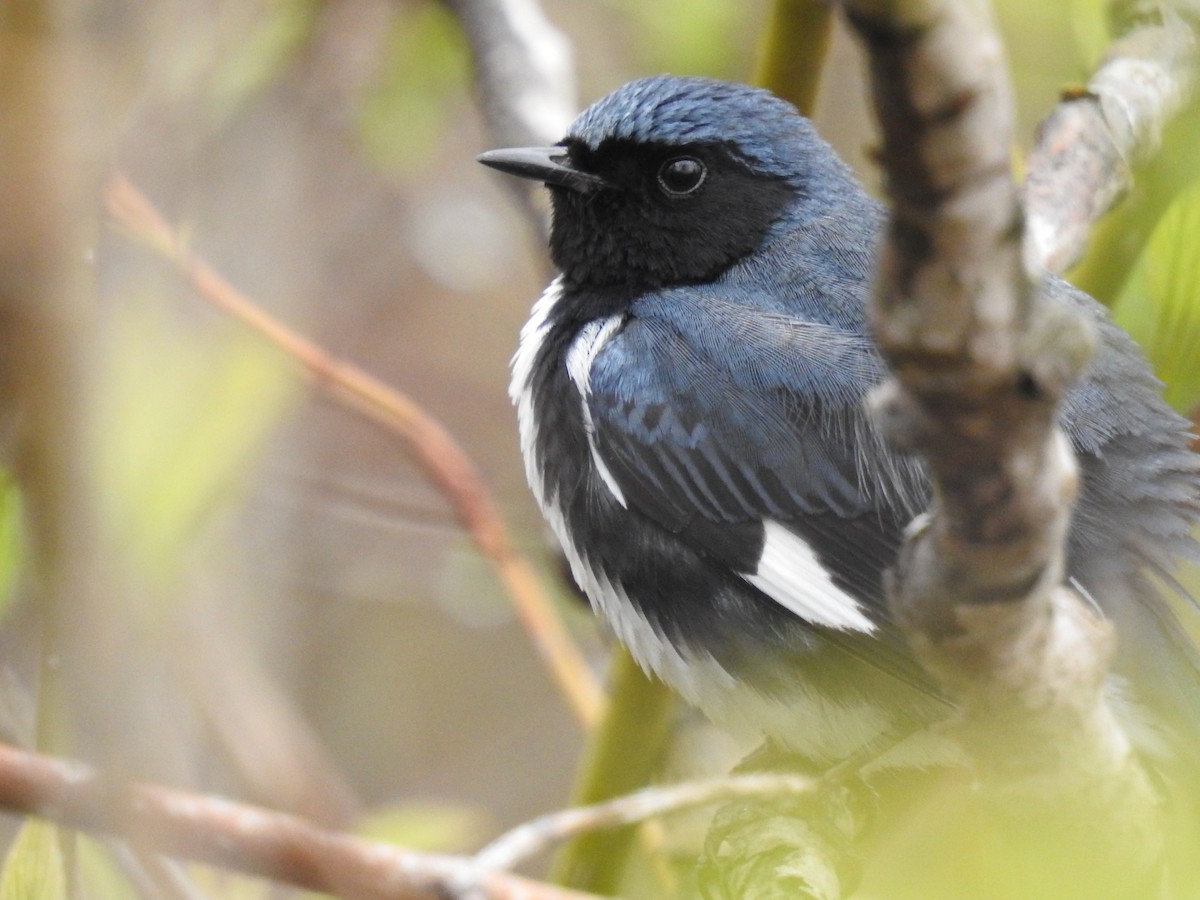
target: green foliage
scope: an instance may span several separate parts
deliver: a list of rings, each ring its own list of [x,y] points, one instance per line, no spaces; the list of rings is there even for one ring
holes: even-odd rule
[[[1096,50],[1095,37],[1091,27],[1095,20],[1087,15],[1087,4],[1104,0],[1083,0],[1078,4],[1040,0],[1007,0],[991,5],[1003,42],[1014,92],[1016,118],[1013,138],[1015,147],[1024,153],[1032,146],[1038,125],[1059,101],[1065,88],[1077,87],[1086,81]]]
[[[358,112],[358,131],[368,156],[385,170],[411,172],[435,157],[455,97],[463,91],[466,52],[463,38],[450,14],[439,4],[427,3],[413,12],[399,13],[394,17],[378,82],[365,98]]]
[[[589,805],[634,791],[649,784],[663,759],[672,736],[677,698],[662,682],[645,675],[625,649],[619,648],[611,655],[608,673],[610,701],[602,721],[590,733],[573,792],[572,805]],[[661,874],[638,845],[635,827],[585,833],[564,844],[553,863],[552,881],[572,888],[602,894],[622,893],[639,862],[651,869],[656,880]],[[657,895],[666,894],[660,885]]]
[[[318,7],[315,0],[269,0],[264,13],[255,24],[244,33],[213,70],[209,85],[209,100],[215,114],[221,118],[239,107],[243,102],[275,78],[283,67],[292,59],[311,33]]]
[[[0,620],[4,617],[13,594],[24,555],[24,534],[21,498],[15,482],[8,470],[0,470]]]
[[[1111,38],[1109,32],[1106,13],[1108,4],[1105,0],[1071,0],[1070,6],[1072,27],[1077,45],[1081,50],[1089,68],[1094,68],[1109,45]]]
[[[1111,307],[1120,296],[1137,260],[1155,228],[1182,189],[1200,176],[1200,155],[1194,151],[1200,144],[1200,104],[1194,104],[1165,128],[1161,151],[1136,169],[1131,193],[1093,229],[1086,256],[1069,274],[1070,280]]]
[[[163,314],[131,308],[111,330],[105,382],[100,396],[99,483],[115,541],[127,551],[132,570],[152,579],[174,573],[197,527],[254,458],[281,415],[293,381],[281,357],[254,335],[224,329],[212,334],[185,329]]]
[[[723,0],[657,0],[649,3],[638,0],[610,0],[616,14],[633,23],[628,35],[635,55],[651,69],[676,74],[701,74],[719,77],[745,78],[746,74],[731,49],[731,36],[746,33],[754,28],[747,20],[751,11],[747,6]]]
[[[1176,198],[1154,228],[1114,308],[1114,317],[1145,349],[1158,375],[1166,384],[1166,399],[1178,409],[1187,412],[1200,401],[1200,181],[1195,181]]]
[[[64,860],[57,826],[43,820],[30,818],[23,825],[7,856],[0,879],[0,900],[67,900],[68,894]]]
[[[85,896],[108,900],[141,900],[142,895],[131,883],[114,860],[110,851],[102,844],[84,835],[76,835],[76,853],[75,858]]]
[[[158,15],[179,32],[168,53],[163,54],[159,70],[154,73],[156,95],[163,99],[193,105],[197,100],[207,116],[192,121],[196,127],[221,123],[239,111],[261,91],[270,87],[312,34],[320,4],[314,0],[253,0],[249,3],[229,4],[202,17],[173,16],[170,10],[160,10]]]

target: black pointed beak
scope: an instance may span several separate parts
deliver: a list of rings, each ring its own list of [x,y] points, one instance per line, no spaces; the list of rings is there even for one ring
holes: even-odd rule
[[[549,185],[561,186],[581,193],[588,193],[609,186],[603,178],[574,167],[564,146],[511,148],[487,151],[476,157],[478,162],[511,175],[541,181]]]

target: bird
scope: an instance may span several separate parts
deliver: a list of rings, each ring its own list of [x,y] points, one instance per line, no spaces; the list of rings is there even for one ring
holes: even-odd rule
[[[510,387],[528,483],[584,594],[636,660],[724,729],[770,740],[815,771],[884,746],[948,714],[949,701],[913,656],[888,609],[882,582],[909,525],[930,503],[930,478],[920,459],[893,450],[863,403],[887,372],[866,314],[874,260],[887,213],[796,108],[764,89],[706,78],[659,75],[627,83],[588,107],[554,146],[496,149],[477,157],[487,167],[547,185],[551,204],[550,255],[558,273],[533,306],[512,361]],[[1069,579],[1119,630],[1112,690],[1151,753],[1200,734],[1200,666],[1195,648],[1151,578],[1168,579],[1178,558],[1197,556],[1192,530],[1200,516],[1200,459],[1191,449],[1190,424],[1168,406],[1141,350],[1090,296],[1051,274],[1038,287],[1044,302],[1072,307],[1096,329],[1098,349],[1081,379],[1064,397],[1058,419],[1078,458],[1081,485],[1066,549]]]

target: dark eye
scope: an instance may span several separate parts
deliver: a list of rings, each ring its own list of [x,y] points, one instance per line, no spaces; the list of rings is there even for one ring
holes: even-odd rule
[[[658,182],[666,194],[673,197],[681,197],[696,191],[706,179],[707,170],[703,163],[692,157],[675,157],[663,163],[658,172]]]

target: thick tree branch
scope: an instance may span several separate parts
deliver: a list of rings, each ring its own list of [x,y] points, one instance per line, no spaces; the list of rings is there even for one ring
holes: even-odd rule
[[[927,460],[936,487],[932,510],[904,547],[888,585],[894,610],[922,661],[947,687],[962,709],[958,732],[978,768],[999,837],[1013,847],[1004,876],[1019,882],[1026,862],[1041,880],[1060,876],[1072,895],[1138,897],[1161,869],[1162,840],[1154,795],[1103,698],[1112,640],[1111,628],[1063,586],[1065,539],[1078,476],[1068,442],[1055,423],[1057,403],[1089,357],[1091,340],[1086,324],[1074,313],[1042,301],[1023,268],[1021,207],[1009,164],[1012,124],[1002,49],[979,3],[852,0],[845,7],[869,54],[873,95],[883,137],[881,154],[893,209],[872,309],[874,329],[895,376],[874,395],[875,409],[897,443]],[[1048,831],[1024,827],[1031,820],[1050,825],[1071,849],[1049,872],[1037,844]]]
[[[1083,90],[1070,93],[1040,126],[1025,185],[1027,220],[1026,248],[1031,263],[1061,273],[1081,258],[1092,226],[1132,187],[1132,167],[1154,153],[1166,124],[1194,97],[1200,74],[1200,44],[1193,29],[1183,16],[1171,12],[1177,3],[1155,4],[1154,18],[1132,17],[1133,27],[1116,40]],[[1130,13],[1147,4],[1140,0],[1125,0],[1113,5]]]
[[[36,816],[96,834],[118,836],[135,846],[356,900],[442,900],[459,892],[494,900],[597,900],[592,896],[481,868],[468,858],[419,853],[328,831],[295,817],[212,797],[150,785],[121,786],[105,780],[85,766],[0,745],[0,809]]]

